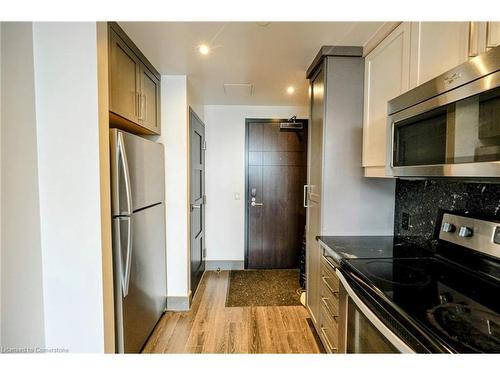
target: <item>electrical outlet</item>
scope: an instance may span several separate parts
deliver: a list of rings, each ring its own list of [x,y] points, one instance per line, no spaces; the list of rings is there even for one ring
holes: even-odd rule
[[[409,230],[410,224],[410,215],[408,213],[404,212],[402,214],[402,224],[401,222],[402,229],[407,230]]]

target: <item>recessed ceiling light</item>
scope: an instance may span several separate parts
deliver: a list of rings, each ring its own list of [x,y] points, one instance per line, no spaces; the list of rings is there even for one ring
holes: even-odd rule
[[[291,95],[294,94],[295,90],[296,89],[292,86],[289,86],[287,89],[287,93]]]
[[[203,44],[201,44],[198,48],[199,53],[202,55],[208,55],[210,51],[210,49],[207,45]]]

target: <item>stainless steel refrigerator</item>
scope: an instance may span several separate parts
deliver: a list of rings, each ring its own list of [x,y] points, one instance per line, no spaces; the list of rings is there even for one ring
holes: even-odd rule
[[[166,307],[166,274],[164,178],[164,151],[162,145],[113,128],[110,132],[111,185],[113,240],[116,351],[120,353],[136,353],[140,351]]]

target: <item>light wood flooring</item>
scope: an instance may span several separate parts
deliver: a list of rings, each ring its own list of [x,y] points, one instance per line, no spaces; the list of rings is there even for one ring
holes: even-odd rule
[[[203,277],[193,300],[191,311],[184,312],[167,312],[162,317],[144,348],[143,353],[319,353],[323,350],[318,344],[312,330],[307,321],[309,314],[303,306],[230,307],[225,307],[226,295],[228,289],[229,271],[218,273],[208,270]]]

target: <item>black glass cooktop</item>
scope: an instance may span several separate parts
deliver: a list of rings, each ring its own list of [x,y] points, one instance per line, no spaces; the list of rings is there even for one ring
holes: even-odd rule
[[[405,319],[425,336],[434,340],[451,352],[491,352],[500,353],[500,284],[494,280],[487,279],[445,260],[434,257],[425,257],[421,258],[397,258],[343,259],[343,268],[363,285],[364,289],[369,289],[371,295],[394,308],[395,312]]]
[[[426,256],[430,256],[430,252],[402,238],[391,236],[319,236],[316,238],[334,252],[337,258],[344,259],[367,258],[419,257]]]

